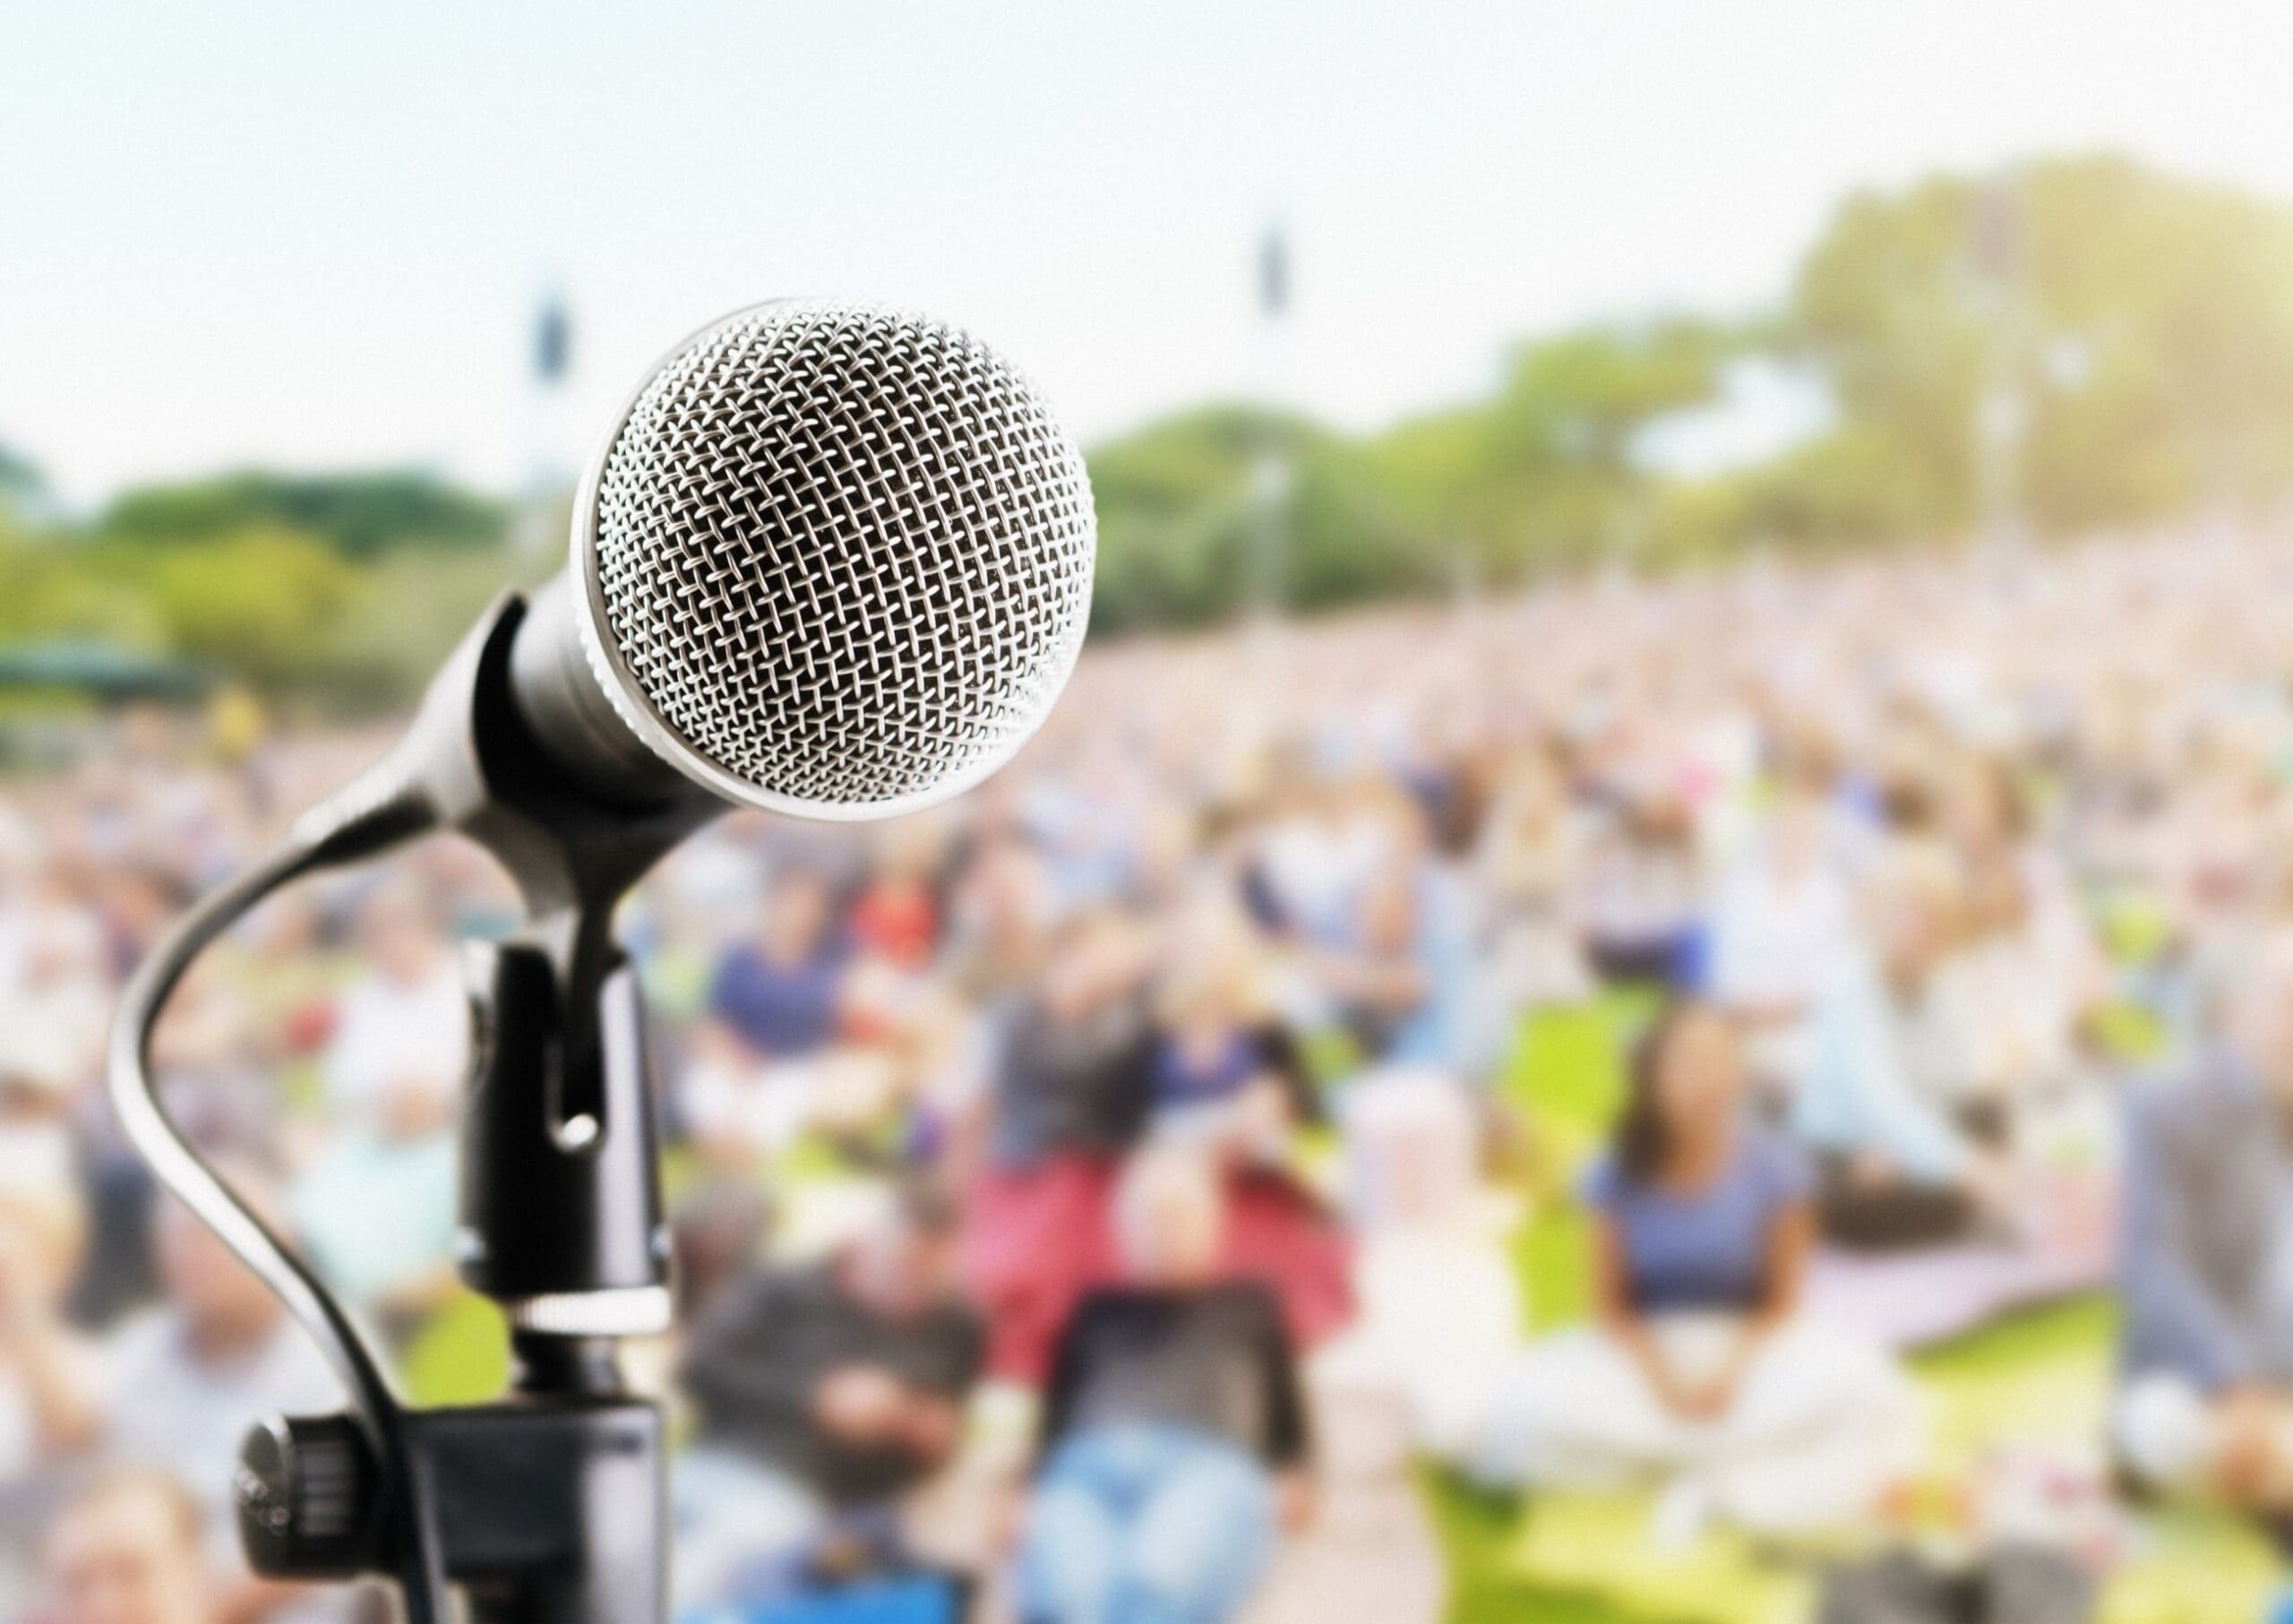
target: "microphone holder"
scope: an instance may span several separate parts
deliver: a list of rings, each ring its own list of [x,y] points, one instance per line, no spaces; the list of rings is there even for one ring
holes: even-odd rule
[[[566,1007],[546,950],[528,939],[471,954],[477,1059],[463,1118],[458,1250],[464,1281],[501,1305],[511,1329],[511,1392],[499,1402],[404,1414],[404,1497],[478,1624],[633,1624],[666,1618],[663,1418],[658,1405],[625,1388],[616,1355],[619,1337],[666,1329],[670,1311],[651,1111],[632,970],[619,964],[578,1010]],[[388,1513],[382,1468],[349,1416],[273,1417],[250,1435],[236,1495],[251,1562],[259,1573],[280,1578],[341,1578],[399,1569],[410,1528]],[[584,1029],[602,1040],[585,1057]]]
[[[638,877],[722,805],[699,791],[648,805],[616,805],[553,765],[511,703],[508,661],[526,604],[511,594],[496,602],[434,683],[408,735],[385,763],[296,824],[288,846],[196,908],[132,984],[113,1037],[112,1088],[125,1123],[159,1176],[276,1289],[344,1373],[355,1406],[343,1415],[269,1419],[249,1435],[234,1487],[242,1534],[255,1571],[284,1579],[393,1576],[414,1624],[441,1624],[453,1614],[445,1586],[459,1585],[477,1624],[637,1624],[666,1619],[667,1538],[662,1412],[622,1380],[619,1340],[667,1328],[669,1242],[662,1217],[654,1116],[636,974],[612,936],[613,910]],[[358,860],[441,828],[462,832],[500,860],[520,889],[528,917],[508,939],[469,953],[474,1064],[462,1113],[457,1263],[466,1283],[501,1305],[510,1328],[511,1390],[493,1404],[418,1412],[399,1406],[360,1333],[317,1276],[216,1176],[160,1106],[147,1065],[150,1030],[168,992],[200,950],[274,889],[315,870]]]

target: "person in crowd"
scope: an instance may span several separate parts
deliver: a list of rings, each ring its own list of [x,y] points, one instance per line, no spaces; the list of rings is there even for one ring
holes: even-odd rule
[[[1611,982],[1669,986],[1677,981],[1696,936],[1697,876],[1691,816],[1685,803],[1654,786],[1627,781],[1609,787],[1595,817],[1585,855],[1580,912],[1589,958],[1600,975]]]
[[[1591,991],[1590,975],[1571,916],[1586,842],[1583,814],[1570,803],[1561,770],[1550,750],[1524,752],[1502,776],[1479,839],[1472,872],[1488,923],[1482,948],[1493,1001],[1505,1016],[1543,1004],[1566,1005],[1582,1001]]]
[[[709,998],[709,1014],[760,1064],[799,1061],[827,1047],[835,1037],[846,956],[834,932],[834,897],[826,877],[806,870],[795,869],[776,875],[754,938],[732,946],[718,967]]]
[[[1823,1233],[1843,1245],[1869,1251],[1931,1246],[1964,1237],[1987,1219],[2004,1221],[2013,1199],[2009,1117],[1970,1087],[1969,1035],[1958,1010],[1940,993],[1943,974],[1962,928],[1965,902],[1957,868],[1946,853],[1928,846],[1907,846],[1884,859],[1868,897],[1876,949],[1850,953],[1835,962],[1817,1010],[1809,1070],[1790,1109],[1793,1131],[1821,1158]]]
[[[1606,1487],[1648,1482],[1664,1490],[1667,1519],[1690,1526],[1713,1515],[1764,1532],[1790,1532],[1851,1517],[1868,1506],[1911,1457],[1911,1396],[1903,1375],[1881,1351],[1814,1322],[1801,1311],[1806,1266],[1815,1233],[1812,1175],[1799,1152],[1748,1114],[1743,1041],[1733,1019],[1707,1004],[1678,1003],[1658,1018],[1636,1051],[1629,1103],[1608,1156],[1592,1173],[1586,1192],[1595,1217],[1597,1322],[1532,1346],[1495,1382],[1487,1415],[1464,1462],[1484,1482],[1539,1488]]]
[[[992,1040],[992,1091],[985,1101],[987,1154],[993,1164],[1009,1169],[1027,1169],[1062,1154],[1109,1155],[1122,1151],[1142,1132],[1148,1112],[1152,1028],[1147,981],[1153,967],[1153,941],[1134,917],[1112,905],[1084,909],[1061,924],[1053,933],[1035,989],[1005,1012]]]
[[[358,973],[341,992],[322,1065],[328,1104],[343,1121],[370,1124],[400,1138],[431,1132],[441,1099],[451,1102],[465,1080],[468,1057],[468,991],[436,902],[415,883],[386,881],[366,897],[359,907],[356,929]]]
[[[772,1226],[772,1207],[764,1190],[752,1180],[713,1176],[679,1195],[671,1211],[671,1227],[674,1262],[672,1276],[681,1323],[692,1324],[704,1318],[728,1288],[745,1277],[760,1255]]]
[[[770,1596],[802,1584],[810,1568],[856,1551],[879,1562],[900,1554],[899,1501],[951,1460],[963,1438],[965,1405],[981,1371],[984,1329],[957,1284],[957,1210],[942,1189],[921,1181],[904,1188],[896,1204],[854,1242],[817,1267],[759,1266],[726,1288],[691,1333],[680,1379],[695,1413],[695,1445],[676,1466],[678,1594],[687,1605]]]
[[[680,1112],[700,1147],[721,1167],[736,1171],[787,1147],[812,1123],[835,1067],[829,1063],[845,1011],[852,967],[835,929],[834,892],[824,873],[792,865],[776,875],[753,936],[733,943],[716,967],[707,1001],[707,1017],[677,1086]]]
[[[1342,1135],[1342,1188],[1353,1251],[1358,1318],[1332,1348],[1317,1353],[1318,1375],[1361,1393],[1398,1419],[1404,1438],[1442,1458],[1453,1458],[1479,1426],[1491,1383],[1517,1350],[1524,1310],[1518,1270],[1498,1238],[1516,1215],[1481,1179],[1486,1120],[1466,1089],[1438,1073],[1418,1070],[1370,1074],[1349,1085],[1334,1113]]]
[[[1454,1072],[1464,1070],[1472,1030],[1473,944],[1429,865],[1412,862],[1384,866],[1362,887],[1348,944],[1319,956],[1313,971],[1364,1059],[1370,1063],[1429,1066]]]
[[[1937,998],[1963,1032],[1966,1097],[2019,1128],[2022,1118],[2084,1086],[2089,1070],[2080,1040],[2101,982],[2087,937],[2075,924],[2049,924],[2041,913],[2030,865],[2008,850],[1977,851],[1966,860],[1966,941],[1941,978]]]
[[[1082,1299],[1061,1338],[1042,1410],[1037,1462],[1016,1563],[1016,1607],[1023,1624],[1218,1624],[1235,1616],[1266,1572],[1280,1526],[1302,1527],[1313,1512],[1308,1421],[1296,1359],[1273,1295],[1258,1284],[1219,1281],[1224,1215],[1215,1166],[1191,1148],[1158,1147],[1139,1154],[1118,1187],[1116,1217],[1128,1278]]]
[[[1214,902],[1188,910],[1166,951],[1155,993],[1155,1030],[1148,1072],[1151,1134],[1200,1144],[1219,1153],[1271,1161],[1283,1155],[1290,1130],[1310,1104],[1286,1040],[1268,1018],[1254,926],[1239,907]]]
[[[892,824],[880,832],[872,845],[871,871],[847,912],[852,947],[907,972],[919,970],[927,966],[938,943],[941,924],[940,899],[933,881],[940,855],[939,828],[928,819],[909,819]]]
[[[202,1508],[196,1496],[163,1471],[121,1470],[98,1477],[73,1494],[55,1515],[43,1534],[39,1603],[30,1616],[31,1624],[228,1624],[232,1615],[220,1604],[209,1570]]]
[[[1057,894],[1047,865],[1025,838],[1008,833],[984,833],[975,826],[971,851],[956,872],[949,911],[946,959],[947,980],[960,993],[983,1009],[992,1010],[1026,993],[1042,966],[1060,915]]]
[[[102,1353],[102,1428],[95,1447],[102,1459],[125,1466],[159,1468],[186,1486],[204,1512],[210,1543],[210,1566],[219,1614],[233,1620],[267,1619],[305,1624],[348,1617],[348,1592],[279,1585],[253,1577],[240,1553],[230,1514],[231,1474],[245,1431],[265,1413],[323,1413],[343,1405],[342,1389],[321,1353],[266,1285],[185,1208],[170,1201],[156,1209],[154,1246],[163,1301],[121,1324]],[[228,1182],[269,1221],[281,1221],[276,1188],[262,1171],[240,1163],[225,1164]]]
[[[1361,890],[1380,866],[1390,842],[1388,821],[1372,795],[1348,783],[1327,763],[1313,760],[1311,752],[1287,752],[1275,769],[1275,795],[1258,829],[1251,866],[1252,880],[1275,929],[1310,943],[1334,945],[1344,942],[1353,930]]]
[[[1723,877],[1711,908],[1704,980],[1706,993],[1735,1012],[1745,1022],[1757,1081],[1767,1096],[1785,1103],[1796,1096],[1810,1062],[1816,1009],[1825,983],[1858,946],[1853,906],[1837,848],[1828,783],[1805,767],[1785,780],[1763,834]]]
[[[2221,1038],[2180,1070],[2135,1092],[2127,1107],[2119,1282],[2125,1310],[2115,1434],[2120,1457],[2139,1482],[2163,1494],[2217,1494],[2284,1524],[2293,1517],[2293,927],[2281,924],[2254,949],[2226,996]]]

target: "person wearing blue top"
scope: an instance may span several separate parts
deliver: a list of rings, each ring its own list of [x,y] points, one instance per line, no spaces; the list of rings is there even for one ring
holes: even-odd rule
[[[1584,1191],[1594,1219],[1595,1322],[1526,1348],[1495,1385],[1464,1465],[1486,1482],[1516,1487],[1610,1489],[1639,1483],[1666,1491],[1665,1507],[1694,1521],[1714,1515],[1761,1532],[1795,1532],[1854,1517],[1916,1458],[1915,1402],[1904,1375],[1881,1349],[1814,1324],[1800,1312],[1803,1276],[1815,1231],[1813,1174],[1798,1148],[1750,1117],[1741,1037],[1735,1021],[1711,1005],[1679,1003],[1657,1018],[1633,1056],[1630,1099],[1608,1153],[1594,1167]]]
[[[1288,1036],[1267,1017],[1261,956],[1254,936],[1240,919],[1221,915],[1196,927],[1172,951],[1155,998],[1155,1031],[1147,1065],[1150,1132],[1155,1138],[1189,1142],[1216,1153],[1279,1162],[1297,1125],[1314,1117],[1317,1102]]]
[[[733,1035],[753,1058],[775,1061],[798,1061],[828,1046],[835,1035],[846,965],[830,930],[834,901],[828,883],[819,876],[799,872],[787,874],[777,884],[754,939],[731,946],[717,969],[708,1000],[711,1019]]]

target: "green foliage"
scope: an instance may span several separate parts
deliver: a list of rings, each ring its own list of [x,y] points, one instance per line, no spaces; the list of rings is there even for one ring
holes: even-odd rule
[[[1244,606],[1261,582],[1276,580],[1287,606],[1309,611],[1382,596],[1436,591],[1460,575],[1499,580],[1608,555],[1639,523],[1652,480],[1633,460],[1636,436],[1663,413],[1708,399],[1735,340],[1710,323],[1677,321],[1588,329],[1519,348],[1499,395],[1488,404],[1417,419],[1374,439],[1353,440],[1300,420],[1229,405],[1169,418],[1100,448],[1090,460],[1102,533],[1095,623],[1101,631],[1211,621]]]
[[[246,474],[126,493],[91,524],[34,528],[17,506],[0,501],[0,563],[11,589],[0,600],[0,643],[75,645],[174,659],[277,696],[301,695],[336,711],[399,704],[408,699],[510,572],[500,544],[506,519],[500,505],[420,474],[388,473],[318,477]],[[36,494],[35,475],[13,482]]]
[[[1893,494],[1877,507],[1892,535],[1946,535],[1971,523],[1981,508],[1980,433],[1986,397],[2020,403],[2023,421],[2010,499],[2050,532],[2141,521],[2193,504],[2267,497],[2293,479],[2293,210],[2229,190],[2170,177],[2116,157],[2038,161],[1986,178],[1933,178],[1894,196],[1852,199],[1803,263],[1793,295],[1786,339],[1820,365],[1851,427],[1884,455],[1875,470]]]
[[[357,569],[326,545],[305,534],[282,528],[248,528],[215,537],[202,544],[144,554],[115,545],[109,556],[124,584],[139,590],[155,615],[168,650],[210,668],[228,670],[258,686],[275,689],[324,673],[359,583]]]
[[[1441,537],[1481,579],[1500,580],[1612,556],[1633,545],[1645,518],[1652,477],[1635,462],[1634,445],[1645,427],[1671,412],[1711,399],[1736,341],[1725,331],[1706,322],[1676,320],[1646,324],[1595,326],[1519,348],[1497,397],[1486,405],[1407,423],[1370,447],[1367,454],[1401,510],[1428,534]]]
[[[167,546],[199,542],[247,529],[281,528],[303,531],[352,558],[369,559],[399,547],[479,549],[497,545],[505,534],[506,513],[501,505],[419,472],[403,471],[300,477],[251,470],[182,484],[146,487],[122,495],[102,516],[96,531],[107,538]]]
[[[563,553],[511,559],[492,552],[462,555],[400,552],[382,558],[358,571],[352,597],[326,648],[331,671],[326,698],[336,710],[365,711],[394,706],[419,692],[442,660],[494,597],[512,584],[531,586],[560,563]]]
[[[1279,579],[1285,602],[1296,606],[1325,606],[1419,588],[1435,578],[1430,557],[1396,518],[1355,451],[1340,438],[1300,421],[1236,407],[1220,407],[1164,421],[1099,449],[1090,460],[1101,530],[1094,623],[1104,632],[1146,624],[1190,625],[1220,618],[1246,604],[1260,583]]]
[[[0,640],[110,642],[149,650],[164,646],[158,619],[150,606],[125,590],[94,550],[51,541],[30,533],[0,510],[0,573],[9,587],[0,597]]]

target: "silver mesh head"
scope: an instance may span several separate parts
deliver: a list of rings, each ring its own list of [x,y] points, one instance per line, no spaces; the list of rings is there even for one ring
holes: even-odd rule
[[[1079,451],[1026,380],[995,353],[955,328],[917,317],[827,301],[785,301],[743,312],[694,337],[664,361],[632,405],[593,474],[574,539],[602,680],[628,720],[674,765],[734,800],[817,816],[873,816],[941,797],[985,776],[1035,729],[1069,673],[1085,630],[1094,561],[1095,518]]]

